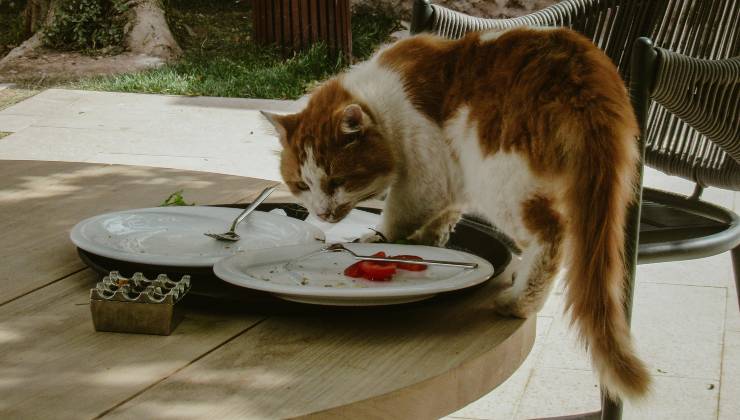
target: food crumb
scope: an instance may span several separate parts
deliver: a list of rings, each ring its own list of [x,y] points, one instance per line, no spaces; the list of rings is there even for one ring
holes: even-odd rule
[[[330,284],[326,284],[322,287],[334,287]]]
[[[708,390],[713,390],[715,387],[715,385],[713,384],[709,384],[707,387]]]
[[[304,279],[303,277],[300,283],[302,285],[307,285],[308,283],[308,279],[304,277]]]

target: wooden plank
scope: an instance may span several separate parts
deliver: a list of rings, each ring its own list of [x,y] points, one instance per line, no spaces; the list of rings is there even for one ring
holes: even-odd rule
[[[301,14],[301,41],[304,48],[310,47],[311,43],[311,32],[310,9],[310,0],[304,0],[299,2]]]
[[[326,23],[327,31],[327,36],[326,41],[330,51],[335,52],[337,51],[336,30],[336,17],[335,12],[336,0],[326,0],[327,6],[327,19]]]
[[[301,15],[299,3],[302,0],[291,0],[291,16],[290,16],[292,28],[291,30],[292,34],[292,49],[295,51],[302,49],[301,36],[302,31],[301,26]]]
[[[319,5],[319,20],[320,36],[319,34],[321,40],[327,40],[329,35],[328,34],[329,29],[328,26],[328,0],[317,0]]]
[[[266,38],[264,42],[269,44],[273,44],[275,42],[276,36],[275,37],[276,26],[274,14],[274,9],[272,6],[272,0],[262,0],[265,11],[265,23],[267,26],[265,32]]]
[[[289,45],[292,41],[292,29],[290,17],[291,8],[290,7],[290,0],[282,0],[281,17],[280,17],[282,29],[282,35],[280,43],[284,55],[290,54],[290,45]]]
[[[273,316],[220,348],[111,412],[109,417],[122,418],[179,417],[181,407],[197,407],[213,418],[289,418],[307,416],[326,418],[439,418],[480,397],[505,380],[525,359],[533,344],[536,319],[502,319],[494,315],[491,297],[494,285],[490,285],[433,302],[402,307],[361,310],[326,310],[318,314],[295,316]]]
[[[339,17],[341,32],[342,35],[340,45],[347,61],[351,61],[352,55],[351,19],[351,14],[349,0],[339,0],[341,7],[341,12]]]
[[[214,309],[208,313],[187,308],[186,317],[170,337],[159,336],[94,332],[89,307],[89,289],[94,284],[96,276],[91,270],[86,270],[0,307],[0,373],[2,392],[0,400],[0,418],[91,418],[111,408],[173,373],[259,322],[262,318],[258,316],[218,314]]]
[[[308,0],[310,5],[310,10],[311,32],[311,42],[313,43],[319,41],[319,4],[320,0]]]
[[[0,258],[3,268],[0,272],[0,305],[19,296],[84,268],[69,237],[69,230],[82,219],[101,213],[131,208],[158,206],[171,192],[183,189],[186,201],[203,204],[235,203],[251,198],[253,193],[272,183],[265,181],[235,176],[157,168],[60,162],[4,161],[0,165],[0,212],[2,219],[3,233],[0,237]]]
[[[264,29],[263,26],[264,10],[262,7],[262,0],[253,0],[252,5],[252,35],[255,42],[260,43],[264,43],[263,34]]]

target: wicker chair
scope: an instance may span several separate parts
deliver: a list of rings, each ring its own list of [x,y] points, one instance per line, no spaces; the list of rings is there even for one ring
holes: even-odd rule
[[[505,29],[520,26],[567,26],[586,35],[611,58],[630,87],[630,93],[643,135],[639,140],[646,164],[669,174],[683,177],[696,183],[695,193],[688,197],[647,188],[637,190],[637,204],[630,210],[626,250],[629,273],[626,283],[627,313],[630,316],[636,264],[700,258],[732,250],[735,279],[740,291],[740,222],[733,212],[699,200],[703,187],[712,186],[740,191],[740,87],[740,31],[737,26],[740,10],[734,0],[695,1],[685,0],[566,0],[525,16],[508,19],[488,19],[473,17],[431,4],[429,0],[415,0],[410,33],[431,32],[449,38],[458,38],[471,31],[490,29]],[[603,398],[601,411],[567,418],[621,419],[621,402]],[[657,48],[647,39],[653,39]]]

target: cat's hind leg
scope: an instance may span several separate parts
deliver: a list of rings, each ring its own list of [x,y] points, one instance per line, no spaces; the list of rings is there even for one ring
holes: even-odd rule
[[[512,285],[501,291],[495,298],[496,309],[500,314],[527,317],[537,312],[543,307],[560,269],[563,237],[563,225],[560,215],[554,210],[551,199],[537,195],[522,203],[522,222],[528,234],[527,240],[519,241],[522,248],[521,258],[513,260],[511,269],[507,268],[505,275],[511,273]]]

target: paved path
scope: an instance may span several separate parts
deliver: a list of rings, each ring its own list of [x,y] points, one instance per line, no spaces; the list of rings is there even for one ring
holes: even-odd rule
[[[0,140],[0,159],[33,159],[132,164],[207,171],[279,180],[276,151],[280,146],[260,118],[257,109],[291,112],[303,105],[292,101],[278,101],[88,92],[52,89],[0,112],[0,131],[14,133]],[[729,253],[713,257],[690,261],[639,266],[633,325],[639,352],[649,364],[655,378],[654,394],[640,407],[626,406],[625,419],[739,419],[740,414],[740,312],[737,307]],[[599,391],[584,352],[578,348],[562,314],[562,293],[557,289],[538,318],[538,337],[533,351],[522,367],[500,388],[450,417],[481,419],[518,419],[569,414],[598,409]],[[647,169],[646,185],[688,194],[692,191],[691,183]],[[704,198],[740,212],[740,194],[709,188]]]
[[[114,93],[50,89],[0,112],[0,131],[15,133],[0,142],[0,159],[27,159],[126,164],[205,171],[275,180],[280,180],[275,151],[279,150],[279,143],[259,114],[260,109],[282,112],[297,110],[301,105],[295,101],[284,101]]]

